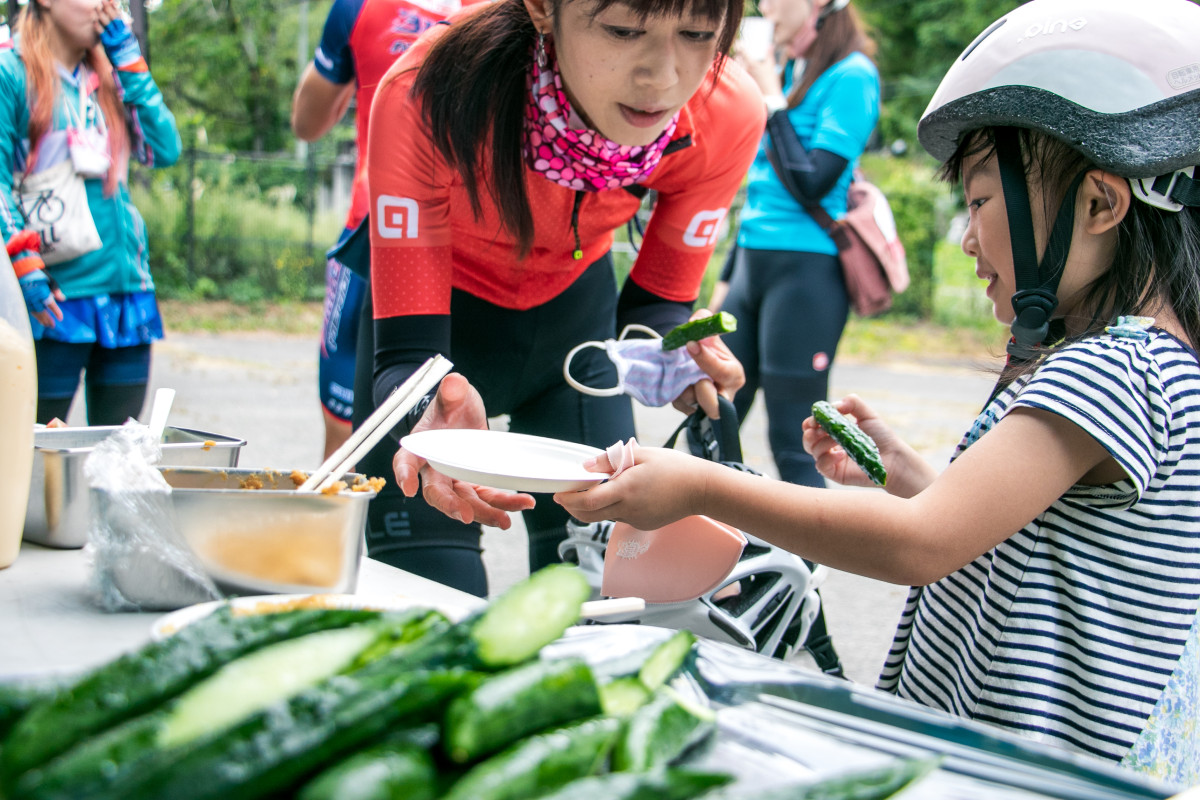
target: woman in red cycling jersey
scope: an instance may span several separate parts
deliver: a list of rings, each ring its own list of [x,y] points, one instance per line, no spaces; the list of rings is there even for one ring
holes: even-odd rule
[[[487,417],[508,414],[510,430],[601,446],[634,433],[629,397],[585,397],[562,379],[563,357],[579,342],[612,338],[628,323],[642,323],[662,333],[688,319],[730,202],[756,150],[766,116],[760,92],[739,67],[725,58],[741,18],[742,0],[501,0],[463,11],[425,34],[385,75],[374,101],[367,144],[374,349],[373,404],[379,403],[433,353],[449,356],[456,369],[401,428],[487,427]],[[488,591],[479,548],[479,523],[508,527],[508,511],[525,511],[531,570],[556,560],[567,516],[556,504],[452,481],[394,444],[386,450],[398,481],[371,504],[368,544],[372,556],[478,594]],[[716,414],[716,391],[736,392],[726,350],[715,339],[692,351],[711,378],[684,389],[676,406],[700,405]],[[632,271],[618,290],[610,254],[614,230],[627,222],[652,190],[655,206]],[[616,384],[615,369],[598,350],[572,361],[572,374],[592,387]],[[389,466],[379,451],[359,468],[377,475]]]

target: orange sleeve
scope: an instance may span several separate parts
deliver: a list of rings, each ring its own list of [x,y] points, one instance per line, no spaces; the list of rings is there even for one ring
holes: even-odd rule
[[[392,66],[381,83],[371,107],[366,165],[370,204],[371,277],[374,312],[376,319],[408,315],[449,313],[452,272],[450,220],[450,194],[452,173],[432,144],[418,104],[409,95],[417,71],[431,40],[445,30],[445,26],[434,26]]]
[[[668,300],[688,302],[696,298],[709,261],[720,237],[730,204],[755,155],[765,126],[766,114],[759,89],[739,66],[727,59],[713,91],[707,81],[685,108],[692,121],[693,146],[680,154],[682,166],[665,179],[630,277],[641,287]]]

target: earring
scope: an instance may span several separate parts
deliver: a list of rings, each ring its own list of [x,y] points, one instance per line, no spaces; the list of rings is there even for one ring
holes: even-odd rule
[[[539,29],[535,46],[535,57],[537,64],[540,69],[546,69],[548,61],[545,46],[545,32]]]

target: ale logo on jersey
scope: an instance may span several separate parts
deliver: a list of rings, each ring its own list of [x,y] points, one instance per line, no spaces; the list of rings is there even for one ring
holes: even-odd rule
[[[688,246],[698,248],[710,247],[715,245],[720,233],[720,227],[727,210],[723,208],[715,210],[698,212],[691,220],[683,236],[683,243]]]
[[[386,239],[417,238],[419,230],[418,220],[419,214],[417,203],[414,199],[381,194],[377,199],[377,204],[375,217],[379,236]]]

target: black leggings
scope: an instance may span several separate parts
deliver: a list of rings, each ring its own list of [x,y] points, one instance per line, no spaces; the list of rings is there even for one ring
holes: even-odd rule
[[[563,361],[570,348],[584,341],[614,338],[617,294],[611,259],[608,255],[590,266],[572,286],[550,302],[525,311],[505,309],[455,289],[452,296],[452,362],[481,394],[489,416],[509,414],[509,430],[603,447],[634,435],[633,410],[628,396],[599,398],[583,395],[566,384],[562,376]],[[369,556],[481,597],[488,593],[487,580],[481,557],[480,526],[461,524],[428,506],[419,495],[406,499],[395,484],[392,460],[397,444],[387,439],[357,466],[360,473],[387,478],[388,484],[369,506],[367,540]],[[537,507],[522,514],[528,531],[530,571],[558,561],[557,547],[564,537],[568,514],[547,495],[535,495]],[[368,291],[358,341],[355,398],[371,398],[370,376],[374,350],[371,298]],[[616,373],[603,351],[589,347],[572,361],[572,375],[589,386],[615,385]],[[354,414],[356,427],[372,410],[356,402]]]
[[[69,343],[48,339],[36,341],[36,352],[39,375],[39,392],[36,418],[39,423],[45,424],[56,418],[66,421],[79,383],[83,374],[88,425],[120,425],[141,414],[146,396],[152,347],[148,344],[116,348],[104,348],[94,343]]]
[[[722,338],[745,367],[747,383],[734,400],[740,419],[744,420],[760,387],[766,404],[769,443],[781,480],[796,484],[823,487],[826,483],[815,467],[814,459],[803,450],[802,424],[815,401],[827,399],[829,372],[850,309],[839,262],[835,256],[802,252],[737,249],[728,295],[722,309],[734,314],[739,323],[737,331]]]

